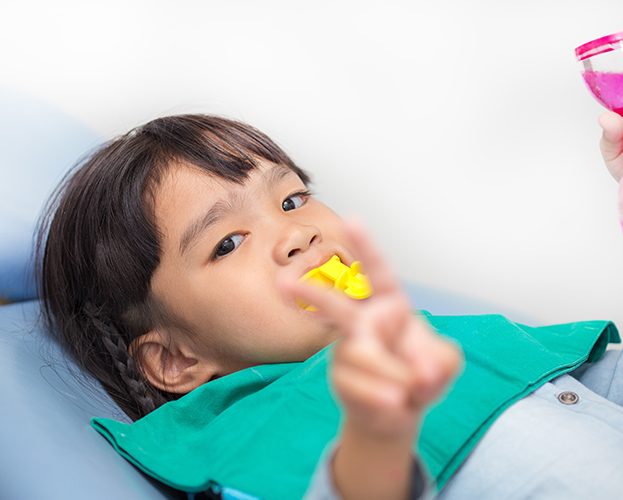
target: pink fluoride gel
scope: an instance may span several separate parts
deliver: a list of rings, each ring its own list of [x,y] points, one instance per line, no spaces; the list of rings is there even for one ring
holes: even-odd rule
[[[623,116],[623,73],[616,72],[596,71],[583,71],[583,77],[587,85],[597,100],[605,107]]]

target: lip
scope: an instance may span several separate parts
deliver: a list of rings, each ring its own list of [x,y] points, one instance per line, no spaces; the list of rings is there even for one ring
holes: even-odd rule
[[[300,275],[303,276],[311,270],[316,268],[320,266],[329,260],[332,256],[337,255],[342,263],[349,266],[350,264],[345,257],[343,252],[335,249],[330,251],[322,253],[322,255],[311,264],[305,267]]]

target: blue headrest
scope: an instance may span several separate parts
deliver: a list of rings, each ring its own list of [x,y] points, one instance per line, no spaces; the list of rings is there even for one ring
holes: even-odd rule
[[[65,173],[81,157],[100,142],[98,136],[77,120],[41,101],[17,91],[0,87],[0,151],[2,155],[0,159],[0,246],[0,300],[18,301],[36,298],[36,290],[32,271],[33,237],[39,215],[44,204]]]

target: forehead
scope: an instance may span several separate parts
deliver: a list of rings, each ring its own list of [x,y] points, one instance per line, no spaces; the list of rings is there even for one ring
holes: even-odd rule
[[[265,160],[257,161],[257,167],[249,171],[246,178],[241,176],[240,182],[233,182],[206,171],[196,166],[183,164],[173,164],[165,172],[155,190],[154,204],[156,208],[161,207],[173,208],[178,207],[188,208],[199,201],[203,207],[212,200],[217,200],[234,193],[240,193],[260,187],[266,184],[271,185],[282,178],[290,175],[298,177],[296,173],[283,164],[274,164]]]
[[[154,212],[156,225],[161,235],[163,249],[167,254],[168,247],[178,240],[188,224],[203,213],[218,201],[238,196],[242,197],[246,193],[272,185],[278,180],[288,176],[298,177],[296,173],[284,165],[276,165],[266,161],[259,161],[257,167],[248,173],[248,178],[241,183],[237,183],[220,178],[193,166],[175,164],[170,166],[162,177],[154,193]]]
[[[183,165],[171,165],[162,177],[155,191],[154,203],[157,222],[164,222],[174,213],[188,211],[200,203],[204,205],[242,187],[242,185],[221,179],[196,167]]]

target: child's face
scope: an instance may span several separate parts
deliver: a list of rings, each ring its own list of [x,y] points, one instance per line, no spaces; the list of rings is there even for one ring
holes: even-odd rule
[[[215,375],[223,375],[252,365],[303,360],[336,339],[336,330],[285,298],[277,289],[277,278],[285,274],[298,277],[337,253],[347,265],[352,262],[352,255],[343,243],[340,218],[321,202],[304,194],[306,187],[297,175],[285,167],[263,162],[242,185],[233,183],[207,175],[196,168],[173,166],[162,181],[156,195],[155,208],[156,222],[161,235],[162,255],[160,264],[152,279],[152,292],[192,335],[192,350],[197,359],[213,367]]]

